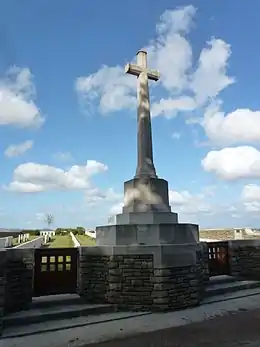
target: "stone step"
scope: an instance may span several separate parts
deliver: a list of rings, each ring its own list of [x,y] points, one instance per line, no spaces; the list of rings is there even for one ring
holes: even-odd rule
[[[227,293],[231,293],[247,289],[251,289],[258,288],[260,287],[260,281],[243,281],[233,280],[229,281],[225,280],[222,282],[217,280],[211,279],[206,289],[205,293],[205,297],[210,297],[218,295],[223,295]]]
[[[63,305],[62,306],[60,302],[58,305],[54,305],[45,307],[38,307],[13,313],[10,314],[4,317],[3,322],[4,329],[8,327],[15,326],[26,325],[38,323],[42,323],[56,320],[69,319],[77,317],[95,315],[99,315],[107,313],[114,312],[114,309],[112,305],[104,304],[97,305],[85,304],[77,304]]]
[[[81,304],[85,304],[86,300],[82,297],[76,294],[61,294],[59,295],[53,295],[38,297],[34,297],[32,301],[32,308],[42,308],[51,307],[56,306],[54,307],[61,306],[67,306]]]
[[[257,296],[260,296],[260,287],[255,287],[257,288],[247,289],[241,290],[227,293],[223,294],[212,295],[203,299],[201,303],[201,305],[205,305],[215,303],[228,301],[237,299],[246,298]]]
[[[209,283],[209,285],[228,283],[231,283],[236,281],[238,280],[234,277],[226,275],[218,275],[220,276],[215,276],[210,278]]]
[[[107,313],[99,314],[88,316],[84,316],[44,322],[24,325],[14,326],[9,326],[4,328],[1,338],[2,339],[14,338],[40,334],[43,333],[59,331],[66,330],[72,328],[78,328],[92,325],[96,325],[108,322],[115,321],[120,321],[151,314],[150,312],[116,312],[112,313]],[[101,329],[100,336],[104,333]]]

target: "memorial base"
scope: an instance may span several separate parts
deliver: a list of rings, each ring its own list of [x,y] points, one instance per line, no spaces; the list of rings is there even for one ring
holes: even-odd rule
[[[127,310],[165,311],[190,307],[199,304],[202,298],[203,288],[203,268],[202,250],[200,244],[193,243],[193,244],[146,246],[120,246],[80,247],[79,295],[83,296],[91,303],[109,303],[115,305],[115,308]]]

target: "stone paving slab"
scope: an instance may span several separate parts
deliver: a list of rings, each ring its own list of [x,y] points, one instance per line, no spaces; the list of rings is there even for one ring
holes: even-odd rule
[[[137,346],[144,347],[164,347],[162,346],[175,347],[205,347],[203,346],[220,347],[226,346],[233,347],[239,341],[251,342],[260,338],[260,295],[255,295],[237,299],[205,305],[190,309],[168,313],[155,313],[148,315],[103,323],[76,328],[70,328],[65,330],[28,336],[27,337],[4,339],[0,341],[0,347],[26,347],[30,346],[45,347],[82,347],[90,344],[102,342],[99,347],[128,347]],[[135,339],[146,333],[150,333],[146,336],[146,340],[141,340],[142,344]],[[170,344],[174,336],[179,337],[175,344]],[[113,340],[111,343],[106,345],[104,341]],[[159,337],[165,333],[164,341]],[[149,335],[156,334],[150,340]],[[214,341],[219,342],[213,346]],[[195,336],[200,336],[201,341]],[[121,338],[125,340],[117,340]]]

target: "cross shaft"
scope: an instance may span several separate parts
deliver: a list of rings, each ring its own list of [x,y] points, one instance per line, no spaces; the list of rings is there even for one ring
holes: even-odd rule
[[[125,68],[125,72],[137,76],[137,82],[138,80],[137,89],[138,109],[137,116],[138,128],[137,143],[138,141],[137,152],[138,160],[135,178],[147,178],[151,177],[155,178],[157,177],[156,172],[153,161],[152,136],[150,108],[149,91],[148,80],[159,81],[159,73],[155,70],[151,70],[147,68],[147,51],[142,50],[137,53],[137,64],[127,64]]]

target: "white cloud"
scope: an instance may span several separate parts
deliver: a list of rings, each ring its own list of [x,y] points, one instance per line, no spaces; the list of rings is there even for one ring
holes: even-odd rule
[[[20,164],[14,171],[13,176],[13,180],[7,188],[11,191],[25,193],[31,193],[55,190],[77,190],[90,189],[91,187],[90,180],[91,176],[107,171],[108,167],[104,164],[98,162],[94,160],[88,160],[85,166],[74,165],[67,171],[55,167],[33,163]]]
[[[33,144],[33,141],[29,140],[26,141],[19,144],[13,145],[8,146],[4,153],[5,156],[11,158],[9,157],[14,157],[19,156],[23,154],[27,151],[32,148]]]
[[[122,213],[122,211],[124,204],[123,202],[119,202],[115,204],[111,207],[111,208],[109,212],[109,215],[112,216]]]
[[[100,99],[99,106],[101,113],[105,113],[133,107],[136,103],[136,93],[135,89],[136,85],[136,80],[133,78],[129,78],[124,73],[123,68],[119,67],[120,66],[114,67],[103,66],[98,72],[86,77],[79,77],[76,82],[76,91],[87,107],[92,102],[98,98]]]
[[[245,211],[248,212],[252,213],[259,212],[260,212],[260,202],[258,201],[255,201],[251,202],[246,202],[244,203]]]
[[[155,117],[162,115],[163,115],[167,118],[172,118],[176,116],[179,111],[193,111],[196,107],[196,105],[195,100],[190,97],[187,97],[183,96],[185,97],[181,97],[174,99],[169,98],[167,99],[162,99],[158,102],[153,103],[151,110],[152,116]]]
[[[220,39],[212,39],[206,48],[202,50],[199,60],[197,69],[193,69],[192,48],[186,37],[192,27],[196,11],[195,6],[185,6],[172,11],[168,10],[164,12],[156,26],[156,36],[145,46],[148,53],[148,63],[151,68],[159,70],[161,78],[159,84],[151,83],[152,105],[152,116],[164,115],[171,118],[179,111],[191,111],[211,98],[215,97],[234,80],[226,75],[227,62],[231,52],[230,46]],[[79,77],[76,82],[76,90],[80,99],[89,111],[95,104],[101,113],[117,111],[124,109],[130,109],[136,106],[136,79],[132,76],[125,75],[122,66],[109,67],[104,65],[99,71],[86,77]],[[166,96],[157,100],[154,94],[156,86],[161,86]]]
[[[44,120],[39,109],[35,103],[35,88],[32,75],[28,68],[21,69],[17,67],[14,67],[7,71],[6,75],[0,80],[0,125],[8,125],[26,128],[27,127],[38,127],[43,124]]]
[[[258,212],[260,211],[260,186],[256,184],[248,184],[244,186],[242,191],[241,193],[241,197],[240,197],[244,207],[245,212],[253,213]]]
[[[241,197],[243,201],[251,201],[249,202],[255,201],[259,201],[260,203],[260,186],[256,184],[248,184],[244,186],[241,195]]]
[[[109,202],[116,203],[121,200],[122,200],[122,194],[116,193],[113,188],[110,188],[105,191],[101,191],[101,190],[97,188],[93,188],[91,189],[87,189],[85,192],[85,199],[88,205],[91,206],[95,206],[98,204],[105,202]]]
[[[205,113],[204,120],[203,118],[202,125],[206,134],[211,141],[212,142],[218,145],[245,144],[251,143],[255,143],[260,141],[260,134],[259,130],[260,126],[260,111],[253,111],[249,109],[238,109],[232,112],[226,114],[220,109],[221,103],[217,102],[209,106]]]
[[[248,146],[241,146],[239,147],[234,147],[226,148],[216,151],[210,151],[205,157],[202,161],[202,166],[205,171],[214,173],[220,178],[226,180],[234,180],[244,178],[260,178],[260,152],[256,148]]]
[[[225,88],[234,82],[234,78],[227,76],[226,72],[227,66],[227,62],[231,54],[231,48],[227,43],[220,39],[213,39],[207,43],[208,47],[203,49],[200,55],[199,60],[199,64],[197,69],[192,77],[191,88],[194,91],[198,104],[203,104],[209,99],[214,98]]]
[[[194,195],[187,191],[178,192],[176,191],[170,190],[169,192],[169,196],[170,204],[175,212],[179,212],[181,214],[189,214],[208,213],[212,213],[212,208],[209,202],[207,202],[206,198],[206,194],[200,194]]]
[[[192,67],[192,50],[190,45],[185,36],[190,30],[196,10],[193,6],[186,6],[173,11],[165,11],[160,18],[160,22],[156,25],[157,37],[147,48],[148,53],[150,56],[150,65],[152,66],[160,72],[162,85],[168,90],[182,91],[187,86],[188,80],[187,72]]]

